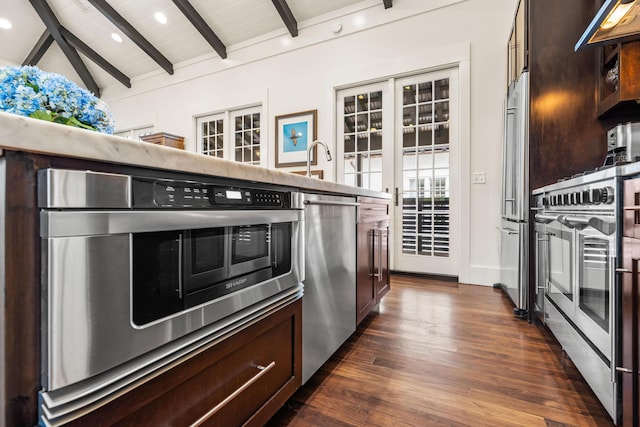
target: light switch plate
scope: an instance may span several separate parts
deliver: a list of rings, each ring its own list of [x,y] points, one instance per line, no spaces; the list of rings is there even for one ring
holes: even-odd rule
[[[477,172],[472,174],[472,183],[475,184],[485,184],[486,182],[486,174],[483,172]]]

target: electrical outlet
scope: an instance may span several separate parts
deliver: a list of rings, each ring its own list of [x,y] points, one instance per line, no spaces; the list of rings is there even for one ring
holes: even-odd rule
[[[472,174],[472,183],[475,184],[485,184],[486,182],[486,174],[483,172],[477,172]]]

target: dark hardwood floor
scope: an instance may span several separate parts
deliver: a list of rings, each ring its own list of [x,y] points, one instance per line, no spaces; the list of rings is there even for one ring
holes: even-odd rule
[[[267,426],[488,426],[535,426],[554,427],[577,426],[613,426],[610,418],[553,337],[544,329],[513,317],[511,302],[498,289],[410,277],[393,276],[391,290],[384,298],[377,313],[372,313],[338,351],[285,405]]]

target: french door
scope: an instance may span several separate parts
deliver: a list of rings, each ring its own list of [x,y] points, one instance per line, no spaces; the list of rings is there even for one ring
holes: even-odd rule
[[[338,130],[338,179],[347,184],[374,190],[394,192],[394,210],[392,214],[393,243],[392,260],[393,270],[458,276],[457,222],[458,192],[457,170],[458,122],[458,69],[454,68],[401,78],[393,78],[383,82],[339,91],[337,98],[338,123],[342,123]]]
[[[457,146],[458,74],[457,69],[450,69],[402,79],[396,81],[396,123],[401,119],[401,126],[396,126],[395,149],[395,173],[396,199],[394,217],[395,246],[394,250],[395,266],[396,270],[458,276],[457,246],[457,173],[456,150]]]

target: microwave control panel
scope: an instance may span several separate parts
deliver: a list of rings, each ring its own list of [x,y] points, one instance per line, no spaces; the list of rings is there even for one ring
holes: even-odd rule
[[[236,209],[240,208],[247,209],[277,209],[290,208],[290,193],[279,191],[231,186],[222,186],[209,183],[181,180],[169,180],[132,177],[132,192],[133,206],[137,208],[179,208],[202,209]]]

